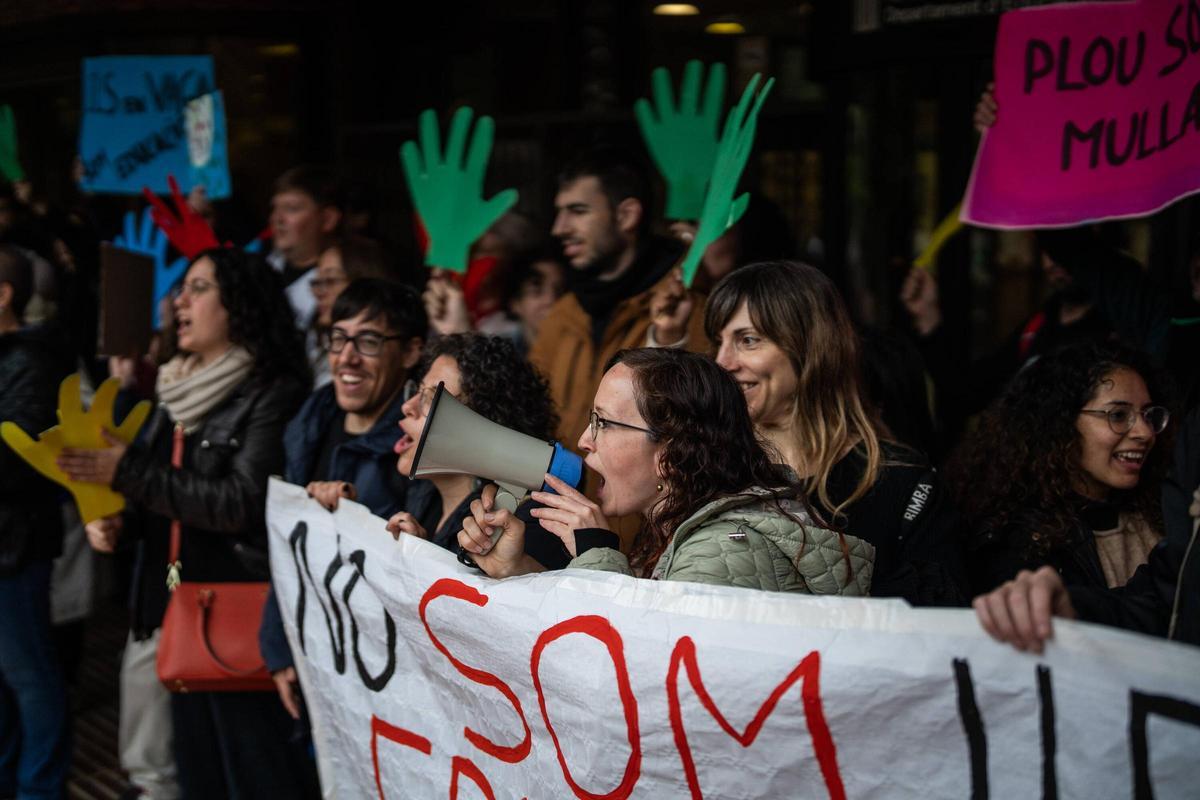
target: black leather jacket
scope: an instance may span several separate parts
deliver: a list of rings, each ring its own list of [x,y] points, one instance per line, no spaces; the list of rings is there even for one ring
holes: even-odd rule
[[[51,559],[61,551],[62,535],[61,501],[67,495],[31,468],[5,444],[0,441],[0,575],[11,575],[30,562]],[[55,424],[58,384],[68,371],[68,366],[58,351],[32,331],[0,335],[0,420],[13,422],[33,438]]]
[[[256,374],[250,377],[208,415],[198,428],[186,437],[182,470],[169,467],[174,426],[162,406],[154,410],[139,439],[120,462],[112,486],[128,500],[123,538],[136,540],[137,550],[132,587],[132,626],[135,637],[144,637],[160,626],[168,597],[165,585],[171,519],[182,521],[181,573],[184,581],[262,581],[268,577],[265,506],[268,476],[283,473],[283,430],[305,396],[305,386],[291,377],[269,380]]]

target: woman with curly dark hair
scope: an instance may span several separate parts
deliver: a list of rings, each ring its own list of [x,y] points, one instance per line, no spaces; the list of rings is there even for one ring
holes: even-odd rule
[[[154,796],[223,797],[310,796],[316,787],[302,785],[306,752],[285,744],[292,723],[272,692],[198,692],[167,694],[155,673],[159,632],[170,594],[166,582],[168,560],[182,564],[182,579],[227,582],[261,581],[267,578],[265,507],[268,476],[283,471],[283,429],[307,393],[310,379],[303,350],[279,277],[259,258],[234,249],[213,249],[199,255],[189,266],[173,302],[179,353],[159,369],[156,390],[158,405],[133,446],[114,443],[105,450],[64,451],[59,466],[75,480],[107,484],[126,498],[125,513],[87,524],[88,541],[99,551],[112,552],[119,543],[136,547],[130,635],[122,661],[120,752],[133,784]],[[181,522],[179,559],[168,558],[173,520]],[[182,466],[172,469],[175,448],[182,448]]]
[[[510,339],[463,332],[435,338],[426,344],[422,360],[428,367],[420,386],[411,385],[399,425],[404,434],[394,447],[399,456],[397,469],[407,477],[438,383],[444,383],[446,391],[476,413],[504,427],[547,441],[553,438],[558,421],[546,382],[518,352]],[[469,475],[445,474],[427,476],[436,491],[435,496],[421,495],[408,509],[391,517],[387,528],[397,537],[400,533],[421,536],[445,548],[458,551],[456,536],[473,502],[481,496],[483,480]],[[526,552],[531,558],[530,569],[561,567],[568,560],[554,536],[531,536]]]
[[[772,463],[756,438],[739,386],[720,367],[700,355],[672,349],[638,349],[618,352],[597,389],[589,426],[578,440],[589,467],[601,477],[597,503],[549,476],[548,481],[558,494],[535,492],[532,498],[545,506],[531,512],[543,527],[559,537],[574,557],[569,566],[620,572],[662,579],[819,594],[865,595],[869,591],[874,549],[864,541],[814,526],[805,503],[788,487],[788,472]],[[488,511],[490,493],[477,504],[472,517],[465,520],[459,541],[490,576],[506,576],[523,572],[519,559],[525,525],[504,510]],[[608,516],[638,513],[646,520],[628,560],[620,551],[618,537],[608,529]],[[488,528],[502,530],[493,547]]]
[[[1080,342],[1042,357],[1019,373],[999,400],[988,410],[950,468],[952,482],[970,526],[968,561],[974,594],[983,593],[1014,577],[1021,570],[1052,564],[1068,585],[1104,588],[1124,585],[1161,536],[1160,487],[1170,449],[1166,441],[1170,419],[1156,376],[1143,355],[1119,345]]]

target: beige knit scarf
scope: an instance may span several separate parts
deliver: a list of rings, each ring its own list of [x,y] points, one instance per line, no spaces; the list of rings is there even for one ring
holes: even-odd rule
[[[174,423],[182,423],[187,434],[193,432],[208,414],[248,377],[254,366],[253,356],[244,348],[235,346],[206,366],[201,367],[199,355],[181,354],[172,359],[159,369],[156,386],[157,397]]]

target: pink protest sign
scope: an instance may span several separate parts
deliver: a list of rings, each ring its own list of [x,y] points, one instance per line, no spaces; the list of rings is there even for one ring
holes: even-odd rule
[[[1136,2],[1075,3],[1007,12],[1000,20],[995,52],[997,121],[982,139],[963,205],[962,221],[977,225],[1004,228],[1059,227],[1100,220],[1151,214],[1185,195],[1200,192],[1200,0],[1140,0]]]

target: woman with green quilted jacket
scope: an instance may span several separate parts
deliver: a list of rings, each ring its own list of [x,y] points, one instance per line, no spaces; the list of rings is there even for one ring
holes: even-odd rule
[[[600,486],[597,503],[548,474],[547,481],[557,493],[535,492],[532,499],[540,505],[531,512],[544,528],[558,536],[573,558],[568,567],[599,569],[644,577],[780,591],[861,596],[869,593],[875,549],[864,541],[815,526],[805,501],[790,488],[786,469],[772,463],[757,439],[739,386],[722,368],[700,355],[672,349],[636,349],[616,354],[597,390],[588,428],[581,434],[578,447],[587,454],[586,464],[599,475]],[[483,571],[497,578],[536,570],[523,556],[524,524],[513,515],[493,507],[494,488],[490,487],[473,506],[458,539]],[[618,550],[619,538],[608,529],[607,517],[640,512],[645,522],[628,557]]]

